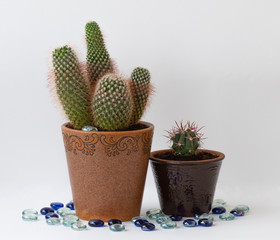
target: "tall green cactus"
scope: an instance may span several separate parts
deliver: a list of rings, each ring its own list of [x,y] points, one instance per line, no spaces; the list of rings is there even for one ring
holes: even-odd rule
[[[90,22],[86,24],[85,30],[86,34],[87,50],[87,68],[91,85],[95,85],[99,79],[107,73],[113,72],[113,67],[109,54],[106,49],[101,31],[97,23],[95,22]]]
[[[200,146],[202,138],[202,134],[198,132],[202,129],[198,129],[197,125],[194,123],[187,122],[187,124],[183,125],[182,122],[179,125],[176,121],[176,126],[172,130],[168,131],[170,140],[173,142],[172,147],[174,151],[174,154],[178,156],[192,156],[196,154],[197,150]]]
[[[62,106],[66,114],[73,125],[73,127],[79,129],[83,126],[92,124],[92,118],[90,112],[89,85],[86,82],[76,56],[72,49],[67,46],[65,46],[54,50],[52,56],[53,65],[55,80],[55,86],[57,95]]]
[[[131,120],[131,124],[134,124],[138,122],[142,116],[146,107],[150,93],[150,74],[148,70],[144,68],[136,67],[138,68],[134,69],[131,75],[131,88],[133,99],[134,104],[133,109],[133,114]]]
[[[127,81],[123,80],[120,76],[113,74],[106,75],[99,81],[94,94],[92,102],[92,109],[95,125],[105,130],[113,130],[122,129],[128,127],[131,119],[133,108],[132,98]]]

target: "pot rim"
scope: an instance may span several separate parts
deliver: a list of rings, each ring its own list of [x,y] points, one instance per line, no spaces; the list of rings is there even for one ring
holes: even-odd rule
[[[200,164],[212,162],[221,161],[225,158],[225,155],[222,153],[217,151],[204,149],[198,149],[198,152],[207,152],[217,156],[216,158],[205,160],[184,161],[172,160],[168,160],[155,157],[156,154],[158,154],[166,152],[171,152],[174,150],[172,149],[162,149],[164,150],[160,150],[151,152],[150,157],[150,161],[152,161],[164,164],[170,164],[187,165]]]
[[[123,134],[135,132],[146,132],[147,130],[154,129],[154,125],[151,123],[143,121],[139,121],[138,123],[140,123],[147,126],[145,127],[147,128],[133,130],[121,131],[101,131],[93,132],[97,134],[100,133],[107,135],[111,135],[115,133],[123,133]],[[67,125],[71,122],[65,122],[61,127],[63,131],[69,131],[79,133],[89,133],[88,131],[84,131],[71,128],[67,127]]]

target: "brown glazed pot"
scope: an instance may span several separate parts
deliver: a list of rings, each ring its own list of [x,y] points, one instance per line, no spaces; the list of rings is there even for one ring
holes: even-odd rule
[[[69,128],[67,123],[62,126],[62,130],[67,160],[72,192],[76,213],[78,217],[85,220],[96,219],[100,219],[107,221],[113,218],[117,218],[123,221],[129,220],[133,217],[139,215],[141,206],[152,140],[154,126],[146,122],[139,122],[146,127],[144,129],[124,131],[107,131],[89,132],[77,130]]]
[[[210,213],[212,203],[219,172],[222,162],[224,158],[224,154],[216,151],[206,150],[198,150],[210,153],[218,157],[207,160],[185,161],[168,160],[157,158],[158,155],[167,151],[172,152],[171,148],[166,150],[156,151],[151,153],[150,159],[159,198],[161,208],[164,213],[168,215],[175,214],[179,214],[185,217],[192,217],[197,213]]]

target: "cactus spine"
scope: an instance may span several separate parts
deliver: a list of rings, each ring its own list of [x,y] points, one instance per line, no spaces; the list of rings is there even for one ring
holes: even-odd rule
[[[73,125],[73,127],[79,129],[83,126],[92,124],[92,118],[90,112],[89,85],[86,82],[76,56],[71,48],[66,46],[53,50],[53,56],[52,56],[55,79],[55,86],[57,95],[62,106],[66,114]]]
[[[99,127],[105,130],[113,130],[122,129],[128,127],[132,113],[133,107],[132,102],[132,98],[127,81],[123,80],[120,76],[113,74],[108,74],[103,77],[99,82],[96,89],[92,102],[92,110],[95,124]]]
[[[87,68],[91,85],[95,85],[99,79],[107,73],[109,73],[113,71],[113,67],[108,53],[105,46],[102,34],[98,25],[96,22],[90,22],[86,24],[85,30],[86,34],[87,50]]]
[[[196,154],[197,153],[197,149],[200,147],[202,138],[202,134],[198,132],[202,129],[198,129],[197,125],[194,123],[187,122],[187,124],[183,125],[182,122],[179,125],[176,121],[176,126],[172,130],[168,131],[170,140],[173,142],[172,147],[173,151],[174,149],[174,154],[178,156],[192,156]]]
[[[131,75],[131,88],[133,99],[133,104],[134,102],[133,109],[133,114],[131,120],[131,124],[134,124],[138,122],[143,114],[147,104],[149,95],[150,95],[150,74],[148,70],[144,68],[136,67],[138,68],[134,69]]]

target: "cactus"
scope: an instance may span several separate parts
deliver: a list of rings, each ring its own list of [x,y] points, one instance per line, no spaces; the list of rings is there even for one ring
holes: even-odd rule
[[[148,70],[144,68],[136,67],[138,68],[134,69],[131,75],[131,90],[133,98],[133,114],[131,120],[131,124],[134,124],[138,122],[143,114],[144,111],[146,107],[150,93],[150,74]]]
[[[129,80],[124,80],[115,70],[104,43],[101,31],[96,22],[88,22],[85,27],[87,47],[87,58],[86,71],[84,71],[79,62],[72,49],[67,46],[53,50],[53,63],[55,86],[57,96],[65,112],[74,128],[79,129],[86,125],[95,125],[100,130],[120,130],[131,126],[139,121],[145,109],[151,91],[149,70],[138,67],[133,71]],[[85,77],[83,73],[87,74]]]
[[[184,126],[182,122],[179,125],[176,121],[176,126],[172,129],[168,131],[170,140],[173,142],[172,147],[176,156],[191,156],[196,155],[198,147],[199,148],[200,147],[203,134],[202,135],[199,131],[203,128],[198,128],[196,124],[195,123],[191,123],[188,121]]]
[[[133,107],[132,98],[127,81],[123,80],[120,76],[113,74],[108,74],[103,77],[98,83],[92,102],[92,109],[95,125],[105,130],[113,130],[122,129],[128,127],[131,118]]]
[[[73,125],[74,128],[79,129],[83,126],[92,124],[92,118],[90,112],[90,108],[89,87],[86,82],[76,56],[72,49],[67,46],[65,46],[54,50],[52,57],[55,81],[55,87],[57,95],[62,106],[66,114]]]
[[[85,30],[86,34],[87,50],[87,68],[90,81],[91,85],[95,85],[99,79],[107,73],[113,72],[113,66],[108,53],[105,46],[102,34],[98,25],[96,22],[90,22],[86,24]]]

